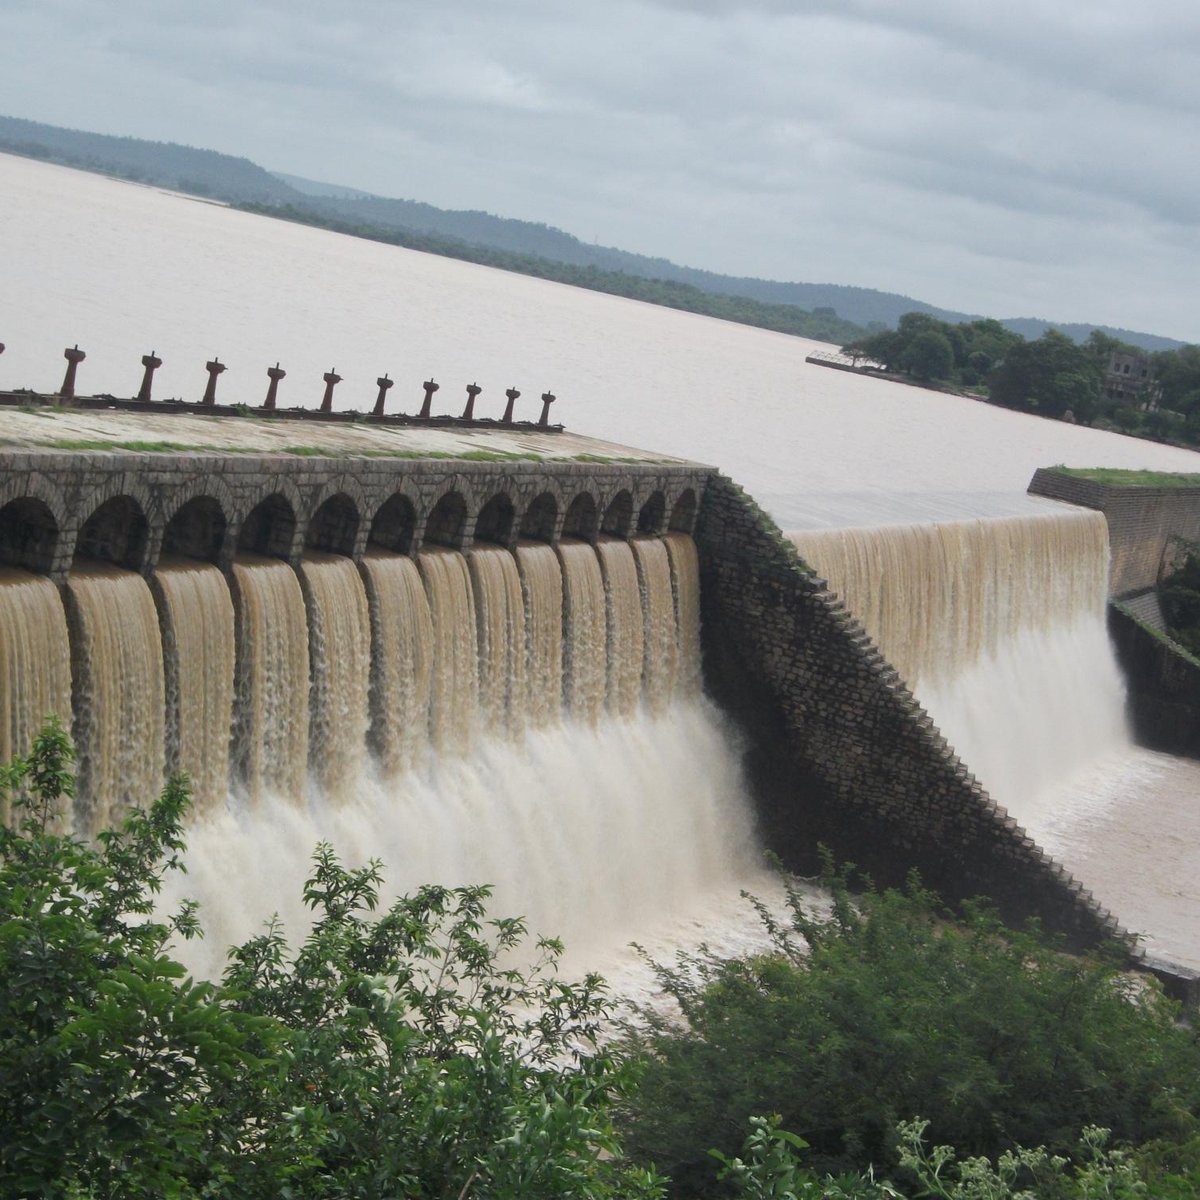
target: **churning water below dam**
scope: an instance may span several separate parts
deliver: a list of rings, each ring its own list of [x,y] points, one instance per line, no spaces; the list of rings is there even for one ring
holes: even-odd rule
[[[1068,511],[1024,494],[1034,468],[1057,463],[1197,471],[1196,454],[806,364],[819,344],[259,217],[138,186],[0,154],[0,248],[9,281],[0,386],[52,391],[61,379],[63,346],[82,346],[81,391],[132,394],[139,357],[153,347],[163,359],[157,394],[199,398],[209,355],[226,362],[222,400],[260,405],[271,362],[288,368],[280,403],[316,405],[322,372],[339,363],[338,407],[369,408],[378,374],[392,372],[394,408],[414,411],[424,378],[440,379],[445,412],[458,411],[469,378],[485,387],[477,411],[490,416],[504,387],[558,391],[555,418],[587,434],[716,464],[748,489],[786,530],[919,524],[941,540],[944,563],[967,574],[945,588],[941,610],[924,598],[907,603],[928,629],[998,630],[976,650],[948,650],[941,670],[901,669],[966,763],[1129,927],[1145,929],[1164,955],[1200,965],[1193,802],[1200,790],[1197,764],[1149,755],[1128,745],[1119,721],[1120,688],[1100,626],[1099,545],[1077,555],[1089,598],[1042,604],[1007,587],[1041,561],[1058,587],[1079,587],[1075,571],[1000,521],[935,535],[930,527]],[[366,562],[365,592],[340,609],[348,572],[239,559],[225,604],[217,584],[161,573],[157,587],[181,634],[160,648],[165,675],[149,692],[118,688],[113,704],[135,705],[158,685],[171,717],[136,752],[195,764],[203,811],[193,826],[193,869],[180,892],[207,891],[208,954],[299,894],[273,873],[285,857],[298,880],[314,837],[338,835],[348,857],[380,853],[405,887],[431,873],[494,872],[498,911],[521,911],[596,962],[633,935],[653,940],[657,908],[671,909],[661,946],[685,930],[741,939],[743,925],[723,907],[738,886],[762,883],[736,752],[722,721],[694,692],[694,631],[677,626],[678,671],[669,701],[657,658],[639,689],[629,662],[610,675],[606,628],[637,627],[628,595],[606,608],[604,581],[638,573],[619,553],[565,546],[558,560],[514,564],[522,581],[548,570],[573,617],[555,646],[525,657],[526,707],[498,698],[497,673],[462,654],[463,605],[487,595],[486,645],[501,644],[516,597],[508,564],[485,581],[465,563]],[[0,677],[0,738],[21,745],[46,708],[69,705],[71,670],[61,606],[49,582],[14,572],[1,578],[0,626],[12,652]],[[208,622],[198,640],[221,664],[202,695],[178,693],[197,673],[183,668],[197,611]],[[387,651],[364,656],[309,661],[324,636],[343,637],[342,618]],[[93,436],[76,412],[19,416],[45,444]],[[67,594],[93,626],[108,603],[81,569]],[[901,556],[873,576],[880,596],[895,593],[910,561]],[[384,615],[424,602],[448,615],[402,627]],[[129,428],[124,438],[179,440],[157,415]],[[469,730],[436,699],[474,688]],[[97,778],[95,811],[123,803],[120,781]],[[1060,653],[1083,675],[1064,692],[1052,689]],[[127,654],[136,678],[138,649],[98,638],[96,654]],[[307,772],[313,738],[340,771]],[[387,690],[394,705],[363,712],[362,688]],[[544,698],[554,677],[564,680],[567,720]],[[553,629],[555,613],[526,607],[527,628]],[[37,680],[19,674],[28,652],[51,665]],[[85,671],[87,699],[113,681]],[[870,626],[871,594],[848,604]],[[326,614],[319,635],[309,639],[308,613]],[[977,553],[993,545],[990,584]],[[234,738],[217,737],[226,703]],[[331,725],[320,706],[346,703]],[[240,784],[228,792],[223,753]],[[119,613],[145,613],[142,596]],[[96,716],[88,735],[109,737]]]

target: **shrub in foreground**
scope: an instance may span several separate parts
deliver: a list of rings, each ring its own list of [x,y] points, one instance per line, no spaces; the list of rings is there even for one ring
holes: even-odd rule
[[[626,1049],[642,1059],[645,1071],[623,1121],[628,1150],[665,1170],[680,1195],[720,1194],[705,1146],[732,1156],[754,1114],[778,1112],[784,1128],[810,1144],[809,1166],[822,1173],[896,1168],[899,1124],[921,1113],[930,1117],[930,1138],[968,1156],[997,1156],[1018,1146],[1045,1146],[1049,1154],[1070,1156],[1089,1125],[1111,1130],[1114,1142],[1136,1145],[1157,1137],[1180,1142],[1196,1129],[1200,1100],[1200,1048],[1195,1031],[1177,1024],[1178,1010],[1151,981],[1126,975],[1117,954],[1070,957],[1034,929],[1013,932],[983,905],[970,906],[962,920],[951,920],[914,879],[905,891],[870,892],[851,900],[844,878],[826,876],[834,900],[828,916],[813,915],[793,891],[790,921],[778,924],[760,904],[774,951],[741,961],[702,954],[655,969],[677,1012],[641,1011],[627,1034]]]
[[[0,828],[0,1195],[62,1197],[500,1198],[654,1196],[660,1191],[650,1172],[624,1167],[607,1112],[628,1081],[626,1073],[593,1039],[606,1004],[596,977],[569,985],[552,972],[561,947],[543,941],[535,967],[521,972],[502,965],[525,937],[519,921],[485,919],[486,888],[424,888],[377,916],[379,865],[348,871],[322,846],[304,896],[317,915],[312,933],[293,954],[276,926],[234,951],[223,983],[196,983],[170,955],[171,937],[198,933],[196,914],[187,906],[171,921],[155,920],[152,906],[165,872],[179,867],[187,789],[176,779],[146,813],[137,812],[93,847],[53,832],[56,809],[72,796],[71,751],[61,727],[50,727],[27,758],[3,769],[0,785],[13,798],[17,828]]]

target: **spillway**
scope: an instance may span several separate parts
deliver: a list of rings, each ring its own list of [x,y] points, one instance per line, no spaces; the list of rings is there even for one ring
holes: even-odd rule
[[[190,774],[196,798],[188,829],[188,874],[168,881],[168,899],[199,898],[208,935],[203,948],[188,950],[195,970],[219,972],[225,945],[251,935],[278,909],[296,931],[308,924],[300,889],[315,843],[328,840],[350,863],[381,857],[395,891],[428,882],[493,884],[498,912],[524,913],[537,930],[565,937],[578,953],[593,953],[653,929],[714,889],[730,891],[757,873],[753,825],[735,751],[715,710],[699,695],[698,560],[690,537],[587,541],[423,550],[413,558],[372,546],[360,564],[339,554],[306,551],[297,564],[243,551],[227,573],[197,560],[165,555],[150,578],[102,563],[80,563],[67,578],[67,617],[53,584],[16,570],[1,578],[6,737],[28,739],[46,708],[73,709],[81,772],[74,828],[91,836],[155,794],[169,769]]]
[[[229,589],[220,570],[213,565],[185,559],[164,557],[154,572],[152,588],[158,592],[162,634],[166,701],[166,768],[169,773],[186,772],[191,781],[194,805],[201,811],[209,811],[223,803],[229,787],[229,751],[232,722],[235,657],[234,611]]]
[[[365,554],[363,567],[372,621],[371,745],[387,775],[413,768],[428,750],[427,719],[430,702],[434,635],[428,600],[416,562],[409,557],[372,547]]]
[[[93,834],[111,826],[130,807],[142,805],[160,789],[164,778],[165,744],[165,703],[163,653],[157,613],[147,582],[137,573],[101,563],[78,564],[68,577],[66,598],[71,634],[74,701],[73,735],[78,758],[76,828]]]
[[[790,535],[802,557],[822,573],[905,680],[951,745],[986,788],[1033,837],[1091,889],[1153,953],[1200,970],[1200,947],[1192,918],[1200,899],[1200,856],[1195,799],[1200,792],[1200,762],[1150,752],[1133,744],[1125,718],[1125,686],[1105,628],[1108,552],[1105,520],[1099,513],[1067,509],[1047,515],[870,528],[813,530]]]
[[[57,714],[69,725],[71,694],[70,648],[64,611],[58,589],[47,579],[16,568],[0,568],[0,762],[8,762],[17,754],[23,754],[48,715]],[[0,798],[0,820],[7,821],[10,817],[7,798]]]
[[[822,573],[928,711],[957,752],[996,799],[1015,809],[1108,753],[1132,746],[1124,715],[1125,689],[1106,631],[1108,545],[1105,517],[1090,511],[1066,510],[1045,515],[870,528],[807,531],[790,535],[802,557]]]
[[[260,800],[270,793],[296,797],[303,794],[308,757],[309,727],[308,715],[309,639],[304,599],[296,573],[283,561],[243,552],[232,566],[231,580],[236,616],[237,652],[236,694],[232,736],[235,785]]]
[[[345,798],[365,746],[369,722],[370,622],[365,589],[355,563],[349,557],[308,551],[300,563],[300,578],[308,609],[310,681],[309,704],[309,760],[327,795]]]

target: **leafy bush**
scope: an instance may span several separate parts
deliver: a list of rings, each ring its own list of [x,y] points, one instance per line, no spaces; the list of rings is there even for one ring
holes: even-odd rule
[[[1032,929],[1012,932],[981,904],[969,908],[962,922],[950,921],[915,880],[903,891],[869,892],[852,902],[844,878],[826,877],[834,898],[828,917],[812,916],[793,892],[791,922],[780,925],[760,906],[775,952],[742,961],[703,954],[657,968],[659,983],[678,1005],[678,1013],[642,1011],[627,1035],[627,1048],[645,1061],[643,1079],[625,1114],[626,1144],[634,1155],[663,1167],[682,1195],[717,1195],[714,1172],[699,1149],[710,1146],[732,1155],[751,1115],[781,1113],[783,1128],[810,1143],[813,1169],[836,1172],[895,1167],[899,1122],[930,1113],[933,1137],[968,1155],[994,1157],[1019,1145],[1045,1145],[1051,1154],[1071,1154],[1085,1126],[1103,1126],[1121,1143],[1161,1136],[1176,1140],[1195,1128],[1200,1093],[1200,1050],[1195,1033],[1176,1024],[1177,1010],[1152,981],[1127,977],[1116,955],[1070,958]]]
[[[276,926],[234,951],[223,984],[196,983],[169,954],[172,935],[195,936],[197,915],[187,906],[169,923],[153,919],[153,901],[165,872],[178,867],[187,788],[175,779],[157,802],[90,846],[53,832],[57,806],[72,796],[71,750],[57,724],[40,736],[30,757],[3,769],[0,786],[12,796],[20,827],[0,832],[0,1195],[62,1197],[333,1197],[488,1198],[657,1196],[655,1176],[624,1165],[607,1113],[628,1082],[628,1071],[596,1046],[594,1033],[606,1006],[598,978],[571,985],[553,976],[560,946],[541,941],[535,966],[522,972],[505,964],[524,938],[520,921],[485,919],[486,888],[424,888],[375,918],[380,867],[343,868],[328,847],[319,847],[304,897],[317,914],[313,931],[293,955]]]
[[[1200,545],[1187,544],[1187,552],[1158,589],[1163,612],[1171,637],[1193,654],[1200,655]]]

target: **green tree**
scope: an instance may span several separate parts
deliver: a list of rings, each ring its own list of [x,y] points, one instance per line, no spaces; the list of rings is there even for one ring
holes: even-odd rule
[[[178,865],[180,820],[188,801],[182,782],[175,779],[148,813],[133,813],[119,832],[103,833],[96,848],[54,833],[58,807],[73,795],[72,752],[60,725],[52,722],[27,757],[3,769],[0,786],[12,799],[19,828],[0,827],[0,1163],[0,1190],[4,1195],[157,1197],[190,1195],[196,1163],[219,1179],[233,1150],[224,1114],[207,1101],[224,1078],[259,1070],[259,1057],[248,1049],[251,1038],[267,1054],[278,1048],[274,1029],[223,1008],[213,985],[193,982],[166,951],[173,933],[195,935],[195,915],[188,907],[167,923],[152,919],[152,907],[164,874]]]
[[[1009,348],[989,379],[990,394],[993,401],[1008,407],[1052,417],[1061,417],[1069,408],[1078,420],[1090,421],[1100,400],[1104,366],[1096,357],[1056,330],[1049,330],[1034,342],[1021,342]]]
[[[749,1117],[766,1112],[780,1113],[782,1128],[810,1143],[813,1170],[834,1172],[893,1167],[898,1124],[918,1113],[931,1116],[933,1136],[967,1154],[995,1156],[1018,1145],[1046,1145],[1051,1153],[1070,1155],[1086,1125],[1104,1126],[1120,1141],[1184,1137],[1195,1129],[1200,1093],[1200,1048],[1195,1031],[1176,1025],[1178,1010],[1152,982],[1130,979],[1115,956],[1070,957],[1032,931],[1006,930],[986,908],[970,907],[962,923],[951,920],[919,886],[851,898],[841,880],[826,878],[835,898],[829,917],[813,916],[794,894],[791,924],[781,925],[764,912],[776,951],[743,961],[706,954],[657,968],[660,985],[676,1001],[678,1013],[643,1012],[628,1036],[630,1050],[643,1056],[646,1070],[626,1120],[627,1147],[664,1168],[680,1195],[717,1195],[714,1174],[699,1147],[735,1154]]]
[[[857,360],[861,358],[867,358],[882,365],[888,371],[899,368],[900,359],[907,342],[897,331],[885,330],[863,337],[842,347],[843,352]]]
[[[955,360],[953,348],[949,339],[938,330],[928,329],[915,336],[904,351],[901,361],[907,371],[919,379],[927,381],[947,379],[953,374]]]
[[[188,905],[169,922],[153,919],[153,902],[165,872],[178,867],[187,794],[182,780],[173,780],[158,801],[91,846],[52,832],[57,806],[72,796],[71,751],[61,728],[54,724],[37,741],[30,756],[3,769],[0,785],[12,797],[19,824],[0,835],[0,1195],[77,1198],[380,1198],[505,1200],[658,1196],[661,1188],[651,1171],[626,1166],[608,1112],[631,1083],[629,1070],[595,1043],[606,1002],[596,976],[574,984],[556,977],[559,944],[541,941],[529,970],[511,966],[525,938],[519,920],[486,918],[487,888],[423,888],[377,916],[379,864],[349,871],[321,846],[304,894],[316,917],[312,932],[293,954],[276,924],[234,951],[223,983],[195,983],[168,953],[172,934],[195,935],[196,915]]]

